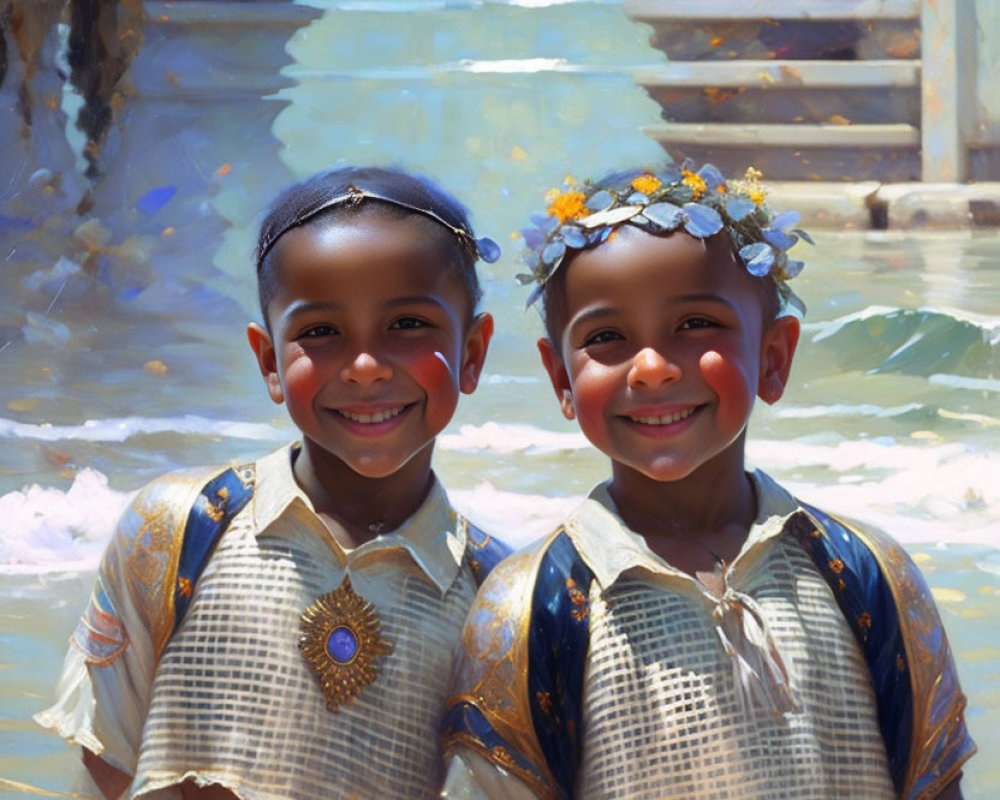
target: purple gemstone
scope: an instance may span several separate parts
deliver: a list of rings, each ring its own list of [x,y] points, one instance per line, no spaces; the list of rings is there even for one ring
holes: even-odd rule
[[[328,653],[335,662],[343,664],[348,663],[356,656],[358,648],[358,641],[354,632],[346,626],[338,626],[329,635],[326,648]]]

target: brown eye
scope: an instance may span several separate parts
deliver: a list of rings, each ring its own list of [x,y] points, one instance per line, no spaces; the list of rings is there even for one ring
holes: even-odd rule
[[[710,328],[711,327],[715,327],[716,323],[705,318],[693,318],[686,320],[681,324],[680,329],[684,330]]]
[[[317,325],[308,329],[302,333],[300,338],[317,338],[334,335],[337,333],[336,329],[328,325]]]
[[[585,346],[589,346],[607,343],[613,341],[619,340],[623,338],[617,331],[606,330],[604,331],[600,331],[588,337],[584,343]]]
[[[421,319],[414,317],[404,317],[394,322],[391,327],[392,329],[403,330],[411,330],[428,327],[429,323]]]

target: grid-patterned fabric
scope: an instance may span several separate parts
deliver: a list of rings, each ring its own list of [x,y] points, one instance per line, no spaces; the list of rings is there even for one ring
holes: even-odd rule
[[[798,710],[778,714],[758,706],[742,707],[734,683],[732,661],[721,646],[713,622],[713,600],[686,579],[621,577],[603,593],[595,581],[591,594],[591,644],[584,694],[584,753],[579,785],[581,798],[663,799],[667,786],[671,800],[854,798],[894,798],[866,665],[831,592],[802,549],[791,537],[781,537],[761,549],[752,563],[730,573],[731,587],[755,601],[787,669]]]
[[[186,775],[223,784],[248,799],[431,798],[438,784],[440,754],[438,729],[446,692],[451,654],[476,588],[467,562],[444,596],[408,556],[387,554],[348,570],[356,592],[377,607],[382,637],[393,644],[392,654],[381,657],[378,678],[352,701],[335,712],[329,711],[317,680],[298,649],[301,612],[319,596],[339,586],[345,573],[330,547],[317,537],[256,535],[245,512],[234,521],[200,579],[187,617],[163,653],[155,681],[133,791],[136,796],[175,783]]]

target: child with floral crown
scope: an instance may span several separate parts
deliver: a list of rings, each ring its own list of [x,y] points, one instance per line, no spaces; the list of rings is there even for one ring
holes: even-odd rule
[[[439,732],[451,658],[477,585],[506,549],[456,515],[430,466],[434,441],[454,413],[460,394],[475,390],[493,329],[491,315],[478,312],[477,257],[495,261],[499,250],[491,240],[475,238],[461,204],[430,181],[398,170],[348,167],[316,175],[279,196],[261,226],[256,266],[262,320],[247,329],[270,398],[285,404],[302,440],[244,466],[190,470],[161,477],[142,489],[123,515],[99,570],[95,592],[71,640],[56,704],[37,719],[83,749],[85,764],[105,796],[274,800],[327,800],[331,798],[431,798],[441,787]]]
[[[963,723],[964,700],[938,613],[918,570],[892,538],[802,503],[767,475],[744,467],[746,427],[755,398],[776,403],[788,380],[804,307],[787,284],[803,267],[787,251],[807,234],[795,228],[796,213],[773,214],[754,171],[731,183],[709,164],[696,171],[688,165],[616,174],[595,184],[568,184],[550,194],[548,212],[524,233],[538,298],[542,299],[547,336],[538,343],[561,409],[611,461],[611,475],[552,535],[499,565],[481,589],[466,625],[445,726],[448,798],[605,798],[697,800],[716,798],[958,798],[960,769],[975,750]]]

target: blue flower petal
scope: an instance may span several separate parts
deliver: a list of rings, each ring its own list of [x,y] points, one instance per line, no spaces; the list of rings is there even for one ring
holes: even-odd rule
[[[586,200],[585,204],[587,208],[593,211],[602,211],[608,208],[615,203],[615,197],[609,192],[605,190],[600,190]]]
[[[543,250],[541,256],[543,262],[554,270],[564,255],[566,250],[566,246],[564,242],[560,240],[556,240],[549,243]]]
[[[649,199],[647,195],[641,192],[633,192],[627,199],[627,203],[637,205],[648,203]]]
[[[721,230],[724,224],[720,215],[713,208],[695,203],[688,203],[683,206],[685,220],[684,227],[687,232],[697,238],[706,238]]]
[[[610,227],[603,227],[597,229],[590,234],[587,237],[589,247],[606,241],[610,235],[612,228]]]
[[[152,216],[158,211],[177,193],[177,186],[168,185],[155,188],[148,191],[136,202],[136,207],[139,211],[148,216]]]
[[[675,230],[680,224],[683,217],[683,212],[680,207],[668,202],[651,204],[644,209],[641,216],[644,217],[665,230]]]
[[[783,231],[800,222],[801,218],[801,214],[793,209],[779,214],[770,222],[772,227]]]
[[[654,172],[655,176],[661,180],[666,185],[672,185],[680,182],[683,176],[680,168],[674,164],[670,164]]]
[[[501,250],[498,244],[488,237],[482,237],[476,240],[478,252],[481,259],[487,263],[494,263],[501,257]]]
[[[787,278],[791,279],[797,277],[801,272],[804,266],[804,262],[800,260],[794,260],[788,259],[785,265],[785,273]]]
[[[740,248],[739,255],[743,260],[748,271],[753,275],[760,277],[768,275],[775,262],[775,252],[771,246],[765,242],[757,242]]]
[[[788,234],[781,230],[774,228],[768,228],[762,231],[762,237],[778,251],[786,251],[794,245],[798,241],[798,237]]]
[[[719,185],[725,185],[725,179],[721,172],[712,164],[706,163],[697,173],[705,182],[710,191],[715,191]]]
[[[576,249],[584,249],[587,245],[587,238],[583,231],[573,226],[564,226],[561,233],[562,239],[568,247]]]
[[[526,247],[531,250],[537,249],[543,242],[545,238],[544,233],[537,228],[525,228],[520,230],[522,236]]]
[[[730,196],[726,198],[724,205],[726,212],[734,222],[740,222],[756,210],[756,205],[748,198],[736,196]]]
[[[558,219],[554,216],[537,214],[532,214],[529,219],[546,235],[551,234],[560,224]]]

